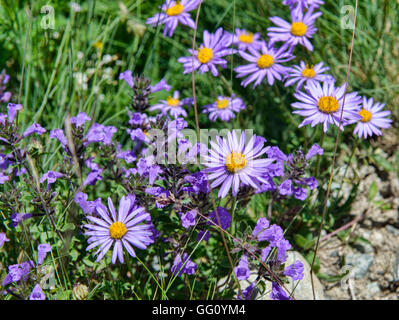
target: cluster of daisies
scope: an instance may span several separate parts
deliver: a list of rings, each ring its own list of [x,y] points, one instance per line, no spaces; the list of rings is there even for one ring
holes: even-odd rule
[[[229,230],[234,220],[227,204],[248,198],[254,194],[269,192],[274,202],[290,197],[303,201],[308,197],[308,191],[318,187],[317,179],[307,174],[312,157],[323,154],[323,149],[315,143],[306,153],[301,149],[287,155],[276,146],[267,146],[265,138],[254,134],[232,131],[211,141],[209,147],[199,143],[192,144],[182,133],[187,126],[188,109],[195,101],[189,97],[182,97],[177,89],[167,98],[150,105],[150,94],[160,91],[171,91],[171,86],[163,79],[155,85],[143,77],[133,76],[132,71],[126,70],[120,74],[119,79],[125,81],[133,92],[126,132],[130,140],[126,151],[117,140],[118,128],[95,123],[85,112],[81,112],[65,121],[67,132],[58,128],[50,130],[48,138],[59,143],[63,160],[56,171],[33,173],[29,163],[30,156],[25,141],[33,135],[44,136],[47,130],[35,123],[19,134],[17,115],[23,109],[21,104],[7,103],[7,113],[0,113],[0,183],[6,191],[18,188],[18,180],[31,181],[39,174],[37,185],[31,185],[34,196],[40,195],[41,201],[33,204],[33,213],[12,212],[9,219],[13,228],[47,217],[56,217],[54,204],[60,195],[55,188],[61,182],[76,191],[73,200],[84,214],[81,230],[88,239],[87,251],[94,250],[97,263],[106,259],[109,251],[111,263],[125,263],[125,252],[132,257],[137,257],[137,249],[144,250],[157,241],[170,249],[163,257],[170,262],[170,272],[175,277],[194,274],[198,268],[187,245],[190,236],[195,232],[197,241],[208,241],[214,231]],[[286,63],[294,59],[294,48],[299,45],[310,51],[314,51],[310,41],[316,30],[315,23],[321,12],[317,11],[323,0],[284,0],[283,4],[290,7],[292,19],[288,22],[278,17],[269,18],[275,26],[268,28],[268,42],[260,34],[237,28],[233,35],[219,27],[214,33],[203,32],[202,44],[195,50],[189,50],[190,56],[178,58],[186,73],[210,73],[216,77],[227,67],[227,56],[236,54],[249,63],[234,68],[238,78],[244,78],[240,84],[245,87],[252,83],[254,89],[266,79],[269,85],[282,80],[286,87],[296,85],[294,113],[306,117],[299,126],[322,124],[325,132],[332,123],[342,129],[347,125],[357,123],[355,133],[362,137],[381,134],[381,129],[390,127],[389,111],[383,110],[385,105],[360,96],[356,92],[346,93],[347,85],[336,86],[334,78],[326,73],[329,69],[323,62],[311,66],[300,60],[299,65],[287,66]],[[266,271],[273,284],[270,295],[271,299],[291,299],[280,279],[290,276],[294,282],[302,279],[304,267],[300,261],[286,267],[287,251],[293,247],[285,238],[283,229],[263,217],[258,220],[252,233],[234,239],[234,253],[242,253],[233,271],[239,280],[248,279],[253,269],[258,271],[256,280],[238,294],[237,299],[250,299],[255,287]],[[30,299],[45,299],[40,283],[32,274],[31,269],[39,270],[51,248],[50,243],[39,244],[36,261],[29,260],[8,267],[8,273],[2,283],[7,293],[18,296],[28,281],[36,285],[29,295]],[[146,21],[153,26],[164,25],[164,35],[172,37],[179,23],[196,30],[196,26],[189,13],[199,7],[201,0],[166,1],[158,14]],[[202,113],[208,114],[210,121],[229,121],[245,108],[244,101],[234,94],[230,96],[218,96],[216,101],[203,107]],[[109,196],[105,206],[101,198],[89,200],[89,193],[85,188],[95,188],[102,180],[115,182],[124,193],[117,205]],[[175,232],[166,234],[158,226],[157,216],[152,212],[159,212],[179,223]],[[9,102],[13,95],[5,89],[10,77],[3,71],[0,75],[0,102]],[[219,205],[214,211],[210,199],[213,188],[217,191]],[[202,171],[189,165],[202,155]],[[0,231],[0,248],[10,242],[5,233]],[[152,134],[155,129],[164,134],[154,140]],[[0,197],[16,196],[17,192],[0,194]],[[173,143],[176,151],[175,156],[168,152]],[[259,267],[259,261],[270,269]],[[156,116],[149,115],[153,111],[158,112]],[[180,161],[172,162],[174,156]],[[256,254],[261,260],[252,258]]]
[[[289,6],[292,18],[288,21],[276,16],[269,19],[275,25],[267,29],[268,42],[262,38],[260,34],[237,28],[234,34],[219,28],[213,34],[206,30],[203,33],[203,43],[195,50],[189,49],[190,56],[178,58],[178,62],[183,64],[184,74],[196,71],[200,73],[211,72],[216,78],[219,74],[218,67],[227,68],[226,56],[238,53],[248,64],[237,66],[234,70],[237,74],[236,78],[244,78],[240,85],[245,87],[253,82],[253,88],[261,84],[265,77],[269,85],[273,85],[275,81],[283,81],[286,87],[296,85],[296,92],[294,96],[300,101],[292,104],[292,108],[299,109],[292,112],[305,118],[298,126],[322,124],[325,133],[328,129],[329,125],[333,124],[342,129],[347,125],[357,123],[353,132],[363,139],[373,135],[382,135],[381,128],[389,128],[392,122],[388,117],[391,111],[383,110],[385,105],[360,96],[355,92],[347,93],[347,84],[336,86],[334,77],[326,73],[329,69],[322,61],[312,66],[301,60],[298,65],[287,65],[286,63],[294,59],[294,48],[299,45],[310,51],[314,49],[310,40],[317,30],[315,26],[316,19],[323,14],[317,9],[325,3],[320,0],[284,0],[283,5]],[[176,27],[180,23],[196,30],[196,26],[189,13],[200,5],[201,1],[168,1],[161,7],[162,12],[147,20],[147,23],[156,26],[165,24],[164,34],[172,37]],[[203,108],[203,113],[209,114],[210,121],[214,121],[218,118],[224,121],[228,121],[234,117],[236,113],[245,108],[244,104],[241,99],[233,97],[219,97],[214,103]],[[167,110],[177,106],[177,100],[173,99],[161,105]],[[231,47],[233,44],[237,49]]]

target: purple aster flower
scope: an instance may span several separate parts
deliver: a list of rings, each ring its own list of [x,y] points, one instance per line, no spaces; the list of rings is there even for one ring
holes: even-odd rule
[[[147,19],[146,24],[151,24],[153,28],[160,24],[164,24],[163,36],[167,36],[172,37],[177,26],[180,23],[194,29],[196,28],[195,23],[188,12],[196,9],[202,0],[184,0],[178,1],[166,0],[166,2],[161,6],[162,12],[156,14],[152,18]]]
[[[305,88],[307,93],[299,91],[293,95],[300,101],[292,104],[293,107],[300,110],[294,111],[293,113],[306,117],[301,123],[299,127],[310,124],[313,128],[317,123],[323,123],[323,129],[325,133],[328,129],[330,123],[339,126],[346,85],[336,88],[334,81],[325,81],[322,87],[320,83],[310,83]],[[341,126],[340,127],[343,131],[343,126],[355,122],[362,117],[357,114],[360,110],[361,97],[355,92],[346,94]]]
[[[289,69],[287,74],[285,78],[285,87],[290,86],[297,82],[296,90],[298,90],[302,87],[304,83],[308,85],[311,82],[322,82],[330,80],[333,80],[333,76],[324,74],[325,71],[329,70],[329,67],[323,66],[323,61],[313,66],[305,65],[305,61],[301,61],[299,66],[294,66]]]
[[[272,291],[270,295],[270,298],[273,300],[292,300],[283,289],[279,286],[277,282],[273,282],[272,285]]]
[[[40,180],[40,183],[42,183],[47,180],[48,185],[55,183],[57,179],[62,177],[65,176],[61,173],[53,171],[48,171],[47,173],[43,174],[43,175]]]
[[[216,137],[217,143],[210,141],[212,147],[209,151],[209,155],[204,156],[205,161],[204,165],[207,166],[206,172],[210,173],[208,178],[213,181],[211,187],[214,188],[221,185],[218,196],[224,198],[232,187],[233,196],[237,195],[241,183],[251,186],[258,190],[260,182],[266,182],[262,177],[263,173],[267,173],[267,168],[275,159],[256,159],[266,152],[269,147],[264,147],[265,139],[254,134],[245,146],[245,132],[243,131],[240,138],[238,139],[235,131],[228,133],[227,138]]]
[[[284,269],[284,275],[291,277],[294,280],[301,280],[304,276],[304,267],[302,263],[298,260],[295,263],[289,266]]]
[[[40,284],[36,284],[29,297],[29,300],[45,300],[46,298],[46,297],[42,290],[40,286]]]
[[[100,124],[94,123],[92,127],[89,130],[86,136],[87,141],[85,145],[96,142],[100,143],[100,142],[104,144],[104,145],[108,145],[111,143],[113,135],[117,130],[115,127],[111,126],[105,126]]]
[[[391,113],[390,111],[386,110],[382,110],[384,107],[386,105],[378,102],[374,104],[373,98],[368,99],[365,97],[363,97],[363,103],[361,109],[358,114],[362,117],[357,124],[354,130],[354,134],[356,134],[361,138],[363,137],[365,140],[368,136],[372,136],[374,134],[378,136],[383,134],[379,128],[390,128],[392,120],[387,118]]]
[[[236,275],[238,280],[245,280],[249,278],[250,274],[250,272],[248,264],[248,257],[244,254],[241,258],[239,263],[237,267],[234,268],[234,271]]]
[[[262,43],[260,52],[252,48],[248,48],[249,54],[243,51],[239,51],[239,54],[251,64],[239,66],[233,69],[239,74],[235,77],[240,78],[248,76],[246,79],[241,82],[242,86],[246,87],[249,83],[254,82],[253,88],[259,85],[266,76],[269,85],[273,85],[275,79],[280,80],[287,73],[288,68],[280,64],[291,60],[295,57],[288,51],[286,46],[281,47],[280,49],[276,49],[271,45],[267,46],[266,43]]]
[[[160,110],[162,110],[161,111],[163,115],[167,115],[169,113],[171,117],[176,118],[181,117],[179,116],[187,117],[187,113],[185,109],[182,107],[185,105],[190,105],[194,102],[192,98],[187,98],[180,100],[179,97],[179,92],[175,90],[173,96],[174,97],[170,96],[165,100],[161,100],[160,103],[154,105],[149,108],[149,111]]]
[[[8,271],[9,271],[2,283],[2,286],[5,286],[13,282],[17,282],[22,280],[25,281],[29,275],[30,269],[34,267],[34,265],[33,261],[25,261],[24,263],[11,265],[8,267]]]
[[[51,251],[51,247],[50,244],[41,244],[39,245],[38,246],[38,257],[37,264],[40,265],[42,264],[47,254],[47,253]]]
[[[196,270],[197,266],[189,257],[187,253],[183,253],[183,260],[180,254],[178,253],[175,258],[172,266],[171,269],[172,274],[179,277],[183,274],[185,274],[189,275],[194,274],[195,270]]]
[[[228,121],[231,119],[235,118],[235,112],[237,113],[245,108],[245,104],[243,102],[241,98],[235,98],[234,96],[230,97],[218,96],[217,100],[213,103],[209,105],[204,106],[202,113],[208,113],[210,121],[215,121],[219,118],[223,121]]]
[[[313,13],[313,6],[304,15],[302,10],[292,10],[291,15],[292,23],[289,23],[282,19],[278,17],[273,17],[269,19],[279,27],[268,27],[268,35],[272,45],[276,42],[282,41],[291,48],[299,44],[306,47],[309,51],[313,51],[313,46],[309,40],[312,36],[318,29],[314,27],[314,23],[317,18],[322,15],[322,12]]]
[[[80,112],[77,116],[73,117],[70,118],[70,123],[73,124],[78,128],[79,128],[83,127],[86,122],[86,121],[90,121],[92,119],[84,112]]]
[[[17,111],[21,110],[24,107],[20,104],[16,104],[10,103],[7,105],[8,113],[8,121],[9,123],[13,123],[17,113]]]
[[[1,232],[0,233],[0,249],[4,244],[5,242],[9,242],[9,240],[6,235],[5,233]]]
[[[233,37],[233,44],[237,45],[238,46],[238,50],[244,51],[248,49],[250,47],[256,50],[260,50],[263,42],[259,33],[255,33],[249,32],[243,29],[236,28],[235,33]]]
[[[37,123],[33,123],[30,127],[27,128],[23,134],[23,137],[26,137],[30,135],[35,133],[40,135],[47,131]]]
[[[183,227],[187,229],[191,226],[195,226],[196,224],[196,222],[197,210],[191,210],[183,214],[181,212],[181,223]]]
[[[97,257],[96,261],[99,262],[113,245],[112,263],[115,264],[117,258],[122,263],[124,262],[123,253],[123,247],[133,257],[137,256],[132,245],[143,250],[147,248],[147,244],[152,242],[151,238],[152,234],[149,224],[139,224],[149,218],[149,214],[144,211],[144,208],[137,206],[132,202],[132,198],[123,196],[120,201],[118,215],[116,212],[112,202],[111,198],[108,198],[108,208],[110,212],[103,206],[97,206],[95,210],[99,217],[87,215],[86,218],[92,222],[92,224],[87,224],[83,226],[88,230],[85,234],[89,236],[88,241],[89,245],[86,250],[99,247],[95,254]]]
[[[0,171],[0,184],[4,184],[5,182],[10,180],[10,177],[8,175],[4,175],[4,173]]]
[[[204,31],[203,36],[204,43],[200,46],[199,50],[195,50],[189,49],[188,51],[192,56],[178,58],[178,62],[183,63],[184,69],[184,74],[190,73],[194,70],[198,69],[201,74],[209,71],[210,70],[215,77],[219,74],[216,66],[219,65],[223,68],[227,68],[227,61],[223,57],[228,55],[232,55],[238,51],[228,47],[232,44],[233,36],[219,27],[215,33],[216,34],[211,34],[206,30]]]
[[[17,227],[20,222],[23,221],[27,220],[27,219],[32,217],[32,214],[24,213],[14,213],[10,216],[12,223],[10,224],[14,227]]]

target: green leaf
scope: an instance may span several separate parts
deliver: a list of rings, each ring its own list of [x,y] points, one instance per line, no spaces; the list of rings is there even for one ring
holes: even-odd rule
[[[372,201],[376,196],[378,192],[378,188],[376,183],[377,182],[373,181],[370,186],[369,193],[368,192],[368,197],[369,201]]]
[[[351,270],[347,270],[345,273],[336,275],[329,275],[321,273],[317,273],[317,277],[320,279],[324,280],[328,282],[337,282],[344,278],[350,271]]]

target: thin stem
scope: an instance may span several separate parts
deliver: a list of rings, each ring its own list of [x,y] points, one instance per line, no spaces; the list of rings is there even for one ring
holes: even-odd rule
[[[320,226],[318,234],[317,240],[310,271],[311,279],[312,286],[313,300],[315,300],[315,292],[313,274],[313,270],[317,254],[317,251],[319,246],[321,233],[322,229],[327,208],[327,204],[330,193],[331,186],[333,177],[335,162],[337,153],[338,145],[340,134],[340,129],[342,122],[346,96],[346,92],[349,80],[350,70],[351,72],[351,66],[355,36],[356,26],[357,11],[358,5],[358,0],[356,0],[355,9],[355,16],[353,29],[351,46],[348,65],[346,82],[345,85],[345,90],[341,112],[339,124],[337,132],[336,140],[332,162],[330,176],[324,203],[323,209]]]

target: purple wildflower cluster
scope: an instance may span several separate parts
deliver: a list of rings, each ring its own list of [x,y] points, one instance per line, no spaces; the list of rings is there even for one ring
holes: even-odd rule
[[[252,233],[246,236],[241,240],[236,242],[233,252],[243,252],[238,264],[234,269],[234,271],[238,280],[248,280],[253,270],[258,270],[257,276],[251,284],[243,290],[244,299],[250,299],[253,290],[257,282],[263,277],[272,281],[273,288],[270,296],[272,300],[291,299],[281,286],[277,279],[281,279],[285,276],[291,277],[294,281],[301,280],[304,275],[303,273],[304,267],[300,260],[291,265],[285,266],[287,258],[286,251],[292,248],[291,244],[284,238],[284,233],[281,227],[275,224],[271,225],[269,221],[265,218],[259,218],[254,228]],[[254,258],[260,255],[260,261]],[[239,293],[238,300],[243,298]]]

